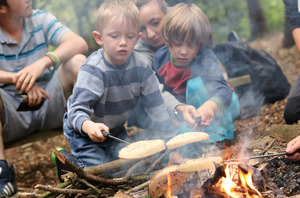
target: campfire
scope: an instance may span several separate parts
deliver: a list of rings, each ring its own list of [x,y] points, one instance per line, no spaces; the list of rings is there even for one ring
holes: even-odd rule
[[[225,169],[225,171],[226,177],[222,177],[221,180],[221,186],[220,191],[231,197],[246,197],[257,198],[262,197],[262,196],[258,189],[256,188],[252,178],[254,172],[253,169],[244,170],[239,166],[231,165],[227,165]],[[238,175],[238,178],[235,177]]]
[[[198,161],[204,161],[212,166],[208,169],[197,168],[200,170],[195,172],[194,167],[188,167],[184,164],[184,167],[178,166],[169,166],[154,175],[150,181],[149,190],[149,194],[154,198],[159,198],[164,197],[168,198],[181,197],[188,197],[192,198],[207,197],[242,198],[263,198],[262,192],[266,191],[265,182],[259,171],[252,167],[244,164],[240,164],[235,162],[226,164],[210,163],[213,158],[207,158],[202,160],[203,159],[192,160],[193,162]],[[188,160],[186,164],[191,164]]]
[[[121,159],[97,166],[85,169],[74,165],[54,150],[55,154],[61,162],[65,164],[71,171],[63,175],[63,188],[51,187],[38,184],[35,188],[41,192],[46,191],[53,195],[61,196],[63,194],[72,197],[88,197],[139,198],[149,195],[153,198],[265,198],[280,197],[283,193],[282,189],[278,188],[274,181],[269,179],[270,175],[287,168],[282,166],[282,161],[279,157],[272,154],[273,160],[260,159],[257,163],[243,160],[239,161],[235,159],[231,162],[233,154],[237,155],[241,150],[233,152],[235,147],[224,149],[211,145],[207,145],[195,156],[185,159],[180,163],[171,165],[167,163],[171,152],[176,148],[162,150],[157,154],[138,159]],[[23,193],[20,197],[43,197],[43,194],[37,194],[36,192],[27,194]],[[295,177],[289,178],[294,182]],[[272,162],[270,165],[266,162]],[[294,170],[297,171],[297,165]],[[268,173],[269,170],[273,172]]]

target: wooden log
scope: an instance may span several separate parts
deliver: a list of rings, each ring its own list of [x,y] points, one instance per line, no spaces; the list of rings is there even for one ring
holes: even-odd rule
[[[232,87],[235,87],[243,85],[250,83],[251,83],[251,76],[249,75],[243,75],[245,76],[241,76],[227,79],[228,84]]]

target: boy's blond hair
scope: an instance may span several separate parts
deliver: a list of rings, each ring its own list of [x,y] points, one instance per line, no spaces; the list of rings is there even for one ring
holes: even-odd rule
[[[178,41],[182,42],[184,41],[193,46],[196,45],[200,45],[200,49],[208,48],[212,46],[212,38],[211,27],[208,19],[199,7],[194,4],[179,3],[169,10],[165,17],[164,22],[162,29],[162,36],[168,46],[173,46],[174,42]]]
[[[135,4],[132,0],[104,0],[97,12],[97,31],[102,32],[103,29],[107,23],[109,23],[117,18],[120,18],[124,20],[137,27],[137,31],[139,31],[140,25],[140,20],[139,11]]]

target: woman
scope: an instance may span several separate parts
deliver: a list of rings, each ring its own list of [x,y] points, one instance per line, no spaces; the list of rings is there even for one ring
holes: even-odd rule
[[[164,18],[166,13],[167,13],[168,7],[164,0],[137,0],[136,4],[140,11],[141,26],[141,30],[142,35],[138,43],[135,47],[135,51],[139,53],[142,56],[152,65],[154,55],[157,50],[161,47],[165,45],[164,41],[161,35],[161,30],[163,23]],[[186,105],[178,101],[173,95],[168,92],[163,92],[163,96],[169,111],[170,115],[173,116],[176,125],[179,125],[179,122],[184,121],[185,124],[191,128],[193,128],[195,124],[195,119],[199,117],[199,115],[195,107],[191,105]],[[131,118],[129,119],[128,124],[129,126],[134,125],[143,128],[152,124],[148,119],[143,119],[148,116],[145,111],[141,108],[137,108]],[[199,127],[206,123],[199,123]],[[139,118],[143,118],[142,120]]]

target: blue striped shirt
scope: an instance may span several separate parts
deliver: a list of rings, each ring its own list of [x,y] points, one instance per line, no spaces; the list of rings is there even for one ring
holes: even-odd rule
[[[15,41],[9,37],[0,29],[0,69],[6,71],[12,72],[16,72],[31,64],[39,59],[43,56],[45,56],[48,51],[48,45],[58,46],[61,38],[65,32],[70,31],[67,27],[63,25],[50,13],[46,11],[40,10],[34,10],[32,16],[24,19],[24,28],[22,36],[22,39],[20,44]],[[45,75],[49,75],[50,71],[45,69]]]
[[[170,124],[170,119],[158,86],[158,81],[151,67],[139,56],[134,52],[125,65],[119,66],[115,66],[108,63],[103,56],[103,49],[100,49],[90,55],[85,63],[81,68],[78,75],[77,81],[74,87],[73,92],[68,101],[68,113],[69,123],[73,126],[75,130],[82,133],[81,129],[83,121],[90,120],[99,123],[105,123],[110,129],[120,126],[126,122],[130,114],[136,106],[140,98],[147,113],[153,121],[163,128]],[[168,130],[168,127],[163,130]]]

